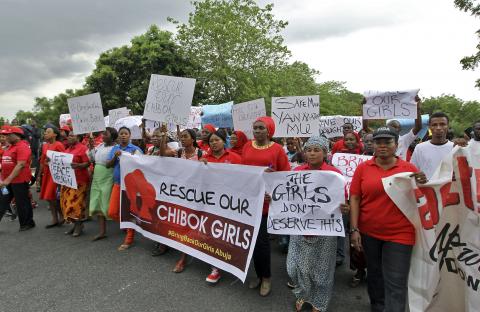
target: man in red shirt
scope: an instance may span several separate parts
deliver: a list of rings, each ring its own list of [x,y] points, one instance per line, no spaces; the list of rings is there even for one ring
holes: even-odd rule
[[[23,140],[23,130],[18,127],[10,127],[5,131],[9,145],[8,149],[3,152],[1,163],[1,176],[0,187],[1,191],[0,200],[0,220],[4,213],[8,209],[13,198],[15,198],[20,226],[20,231],[28,230],[36,226],[33,220],[33,214],[31,202],[29,198],[29,183],[31,179],[30,165],[31,161],[31,150],[27,143]]]

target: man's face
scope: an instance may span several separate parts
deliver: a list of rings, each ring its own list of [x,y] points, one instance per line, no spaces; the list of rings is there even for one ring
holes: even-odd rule
[[[474,140],[479,141],[480,141],[480,122],[478,122],[474,124],[473,129]]]
[[[446,140],[448,131],[448,121],[446,117],[435,117],[430,120],[429,127],[432,133],[432,138],[434,138],[438,139],[442,141]]]

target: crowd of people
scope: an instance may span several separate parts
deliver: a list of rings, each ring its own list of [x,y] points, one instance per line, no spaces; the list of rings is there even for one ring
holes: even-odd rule
[[[421,138],[417,137],[422,127],[420,112],[420,100],[417,98],[419,114],[414,127],[407,134],[400,136],[401,126],[396,120],[373,131],[365,119],[362,131],[355,132],[352,124],[343,124],[343,137],[333,140],[318,136],[307,138],[275,138],[275,123],[271,117],[260,117],[253,124],[253,139],[249,140],[243,132],[217,128],[206,123],[202,128],[171,132],[164,125],[150,134],[143,130],[143,140],[131,140],[131,130],[125,126],[117,130],[108,126],[103,133],[76,135],[68,125],[59,127],[50,123],[43,126],[43,138],[30,136],[26,126],[4,125],[0,132],[1,181],[0,186],[0,221],[6,213],[13,219],[18,218],[21,232],[34,228],[31,186],[38,185],[39,199],[46,202],[51,213],[51,222],[45,225],[46,230],[71,223],[71,228],[64,234],[77,237],[83,234],[83,222],[90,217],[98,219],[99,232],[91,238],[95,241],[107,238],[107,220],[119,221],[120,199],[120,158],[123,153],[144,154],[154,157],[176,157],[193,161],[260,166],[267,167],[266,171],[315,170],[340,171],[329,163],[334,153],[347,153],[374,156],[358,166],[352,179],[350,194],[340,208],[345,217],[344,222],[350,238],[350,267],[354,272],[350,286],[355,287],[366,280],[372,311],[405,311],[407,300],[407,286],[410,258],[415,240],[415,229],[384,191],[381,179],[401,172],[409,172],[416,183],[425,184],[443,159],[456,145],[477,144],[480,140],[480,121],[475,122],[460,138],[449,138],[449,117],[441,112],[430,114],[428,134]],[[289,284],[297,298],[295,308],[299,312],[305,303],[311,304],[313,311],[326,311],[332,294],[335,268],[345,261],[345,239],[325,236],[282,236],[277,240],[287,255],[287,272],[291,280]],[[253,255],[256,278],[249,283],[249,288],[258,289],[260,296],[268,296],[271,290],[271,241],[266,229],[270,195],[265,194],[260,227]],[[78,185],[77,189],[56,185],[50,173],[48,151],[64,152],[73,155],[72,165]],[[118,251],[128,250],[135,242],[135,231],[128,228]],[[221,271],[213,266],[205,281],[215,284],[221,279]],[[182,253],[172,271],[182,273],[187,265],[187,255]],[[157,242],[152,251],[153,256],[163,255],[169,248]],[[35,173],[32,175],[32,162],[37,163]]]

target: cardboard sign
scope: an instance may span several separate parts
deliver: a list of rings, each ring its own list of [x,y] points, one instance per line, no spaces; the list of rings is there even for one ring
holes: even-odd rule
[[[86,133],[104,131],[105,129],[105,124],[101,100],[99,92],[88,95],[67,99],[70,114],[72,119],[73,131],[76,135]]]
[[[126,107],[122,107],[122,108],[110,110],[109,111],[108,118],[109,116],[109,125],[110,127],[114,127],[117,120],[129,116],[129,111]]]
[[[385,92],[375,91],[368,91],[364,93],[366,100],[366,104],[363,105],[363,119],[415,119],[417,116],[417,105],[415,98],[418,93],[419,89],[413,90]]]
[[[121,174],[121,228],[131,228],[149,238],[188,254],[236,276],[243,281],[245,280],[254,248],[262,215],[261,209],[264,198],[263,167],[210,163],[206,165],[200,162],[167,157],[135,156],[122,154],[120,158]]]
[[[332,158],[331,163],[332,165],[341,171],[345,179],[346,183],[345,187],[348,194],[350,194],[349,191],[352,179],[356,169],[358,165],[372,158],[374,156],[352,154],[342,153],[335,153]]]
[[[50,160],[48,165],[51,175],[53,179],[56,184],[63,185],[77,190],[77,183],[75,174],[74,170],[71,166],[73,159],[73,154],[59,152],[48,150],[47,152],[47,156]]]
[[[320,126],[320,130],[319,135],[328,138],[343,137],[343,128],[342,128],[345,123],[351,123],[353,126],[353,130],[358,133],[363,127],[363,122],[361,116],[347,116],[335,115],[333,116],[321,116],[319,122]]]
[[[258,117],[266,116],[266,111],[265,102],[263,98],[259,99],[246,102],[233,105],[232,112],[234,129],[244,132],[249,139],[253,139],[253,124]]]
[[[310,137],[319,133],[319,123],[320,115],[319,111],[320,105],[319,95],[314,95],[310,96],[272,97],[272,118],[274,119],[276,128],[274,137]]]
[[[202,120],[202,124],[211,124],[218,128],[233,128],[233,124],[232,111],[233,102],[223,103],[225,104],[211,105],[204,105],[202,108],[203,113],[201,118]]]
[[[312,171],[297,171],[266,173],[264,177],[266,185],[266,191],[271,197],[267,226],[268,233],[276,234],[299,235],[345,236],[341,212],[339,208],[341,203],[345,203],[344,186],[344,178],[336,172],[314,170]]]
[[[145,119],[169,123],[176,125],[187,125],[191,105],[195,86],[195,79],[152,74],[150,80],[149,88],[143,115]]]

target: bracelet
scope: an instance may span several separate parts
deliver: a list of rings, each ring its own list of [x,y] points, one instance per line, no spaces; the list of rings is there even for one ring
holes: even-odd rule
[[[359,229],[355,227],[356,228],[351,228],[349,232],[351,233],[349,234],[353,234],[355,232],[359,232]]]

